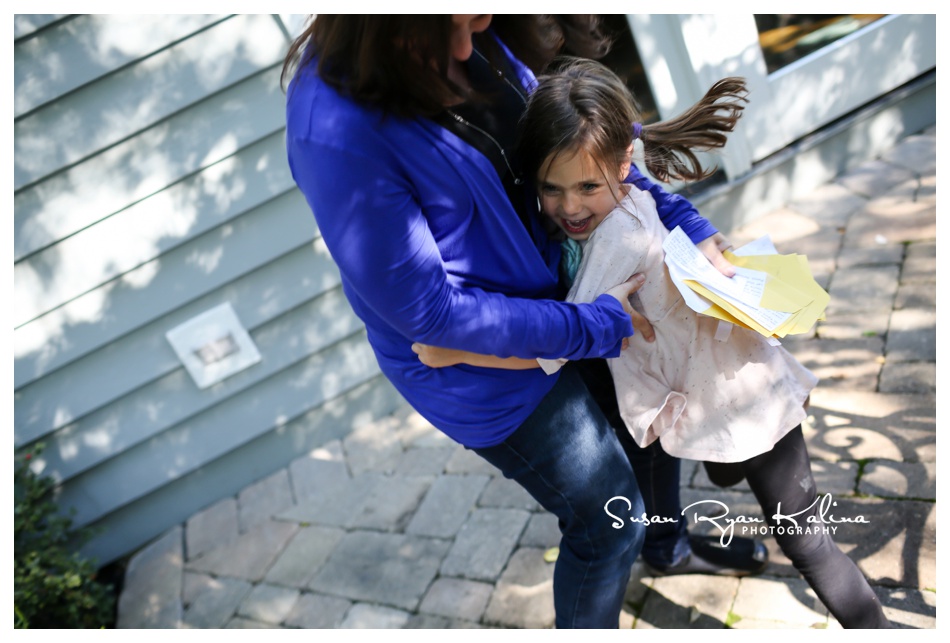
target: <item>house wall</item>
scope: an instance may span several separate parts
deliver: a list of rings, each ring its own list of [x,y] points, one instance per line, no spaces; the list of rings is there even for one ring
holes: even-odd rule
[[[104,564],[126,554],[201,509],[359,424],[392,411],[401,399],[379,373],[362,328],[342,294],[339,275],[287,167],[284,146],[284,97],[278,79],[290,37],[280,17],[268,15],[212,16],[19,16],[15,16],[14,203],[15,449],[26,450],[45,444],[34,469],[59,481],[58,503],[74,510],[74,524],[97,528],[99,534],[84,550]],[[223,302],[230,302],[259,349],[263,360],[209,388],[199,391],[165,338],[166,331]]]

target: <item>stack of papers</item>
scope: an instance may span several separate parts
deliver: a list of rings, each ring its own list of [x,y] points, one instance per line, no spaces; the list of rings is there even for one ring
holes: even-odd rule
[[[818,320],[824,320],[824,311],[829,302],[829,295],[815,282],[804,255],[778,253],[767,235],[732,252],[726,251],[723,255],[735,266],[736,275],[731,278],[721,275],[678,226],[669,235],[663,245],[666,254],[665,259],[671,278],[689,307],[699,313],[754,330],[766,337],[775,339],[808,332]]]

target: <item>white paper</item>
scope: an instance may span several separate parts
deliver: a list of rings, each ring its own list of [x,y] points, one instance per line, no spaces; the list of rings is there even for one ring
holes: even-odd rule
[[[763,236],[737,249],[733,250],[733,254],[740,256],[774,255],[778,253],[768,234]]]
[[[702,314],[713,304],[691,289],[683,280],[693,280],[740,309],[766,330],[772,331],[792,317],[792,313],[771,310],[760,307],[768,275],[764,272],[735,266],[736,274],[733,278],[724,277],[706,258],[678,226],[669,235],[663,245],[666,254],[665,259],[671,279],[690,308]],[[735,254],[777,254],[771,241],[767,235],[740,248]]]
[[[678,226],[669,235],[663,245],[666,255],[666,262],[675,264],[692,279],[730,300],[752,307],[759,307],[767,278],[766,272],[737,268],[735,277],[729,278],[720,273],[698,249]]]

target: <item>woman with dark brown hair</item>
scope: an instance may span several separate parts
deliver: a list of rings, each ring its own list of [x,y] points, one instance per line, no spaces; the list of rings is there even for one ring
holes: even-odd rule
[[[319,16],[295,42],[288,57],[287,142],[289,165],[315,216],[327,246],[340,269],[344,293],[363,323],[382,372],[417,411],[452,439],[475,451],[517,482],[558,518],[563,538],[553,579],[557,627],[616,627],[630,568],[641,550],[645,529],[641,521],[617,531],[602,509],[610,497],[630,498],[632,516],[644,513],[638,481],[678,503],[678,465],[654,466],[657,453],[633,468],[617,436],[571,364],[552,377],[540,371],[513,371],[466,366],[436,369],[423,365],[411,348],[415,342],[501,356],[583,359],[617,356],[634,327],[648,340],[654,332],[627,300],[643,280],[632,278],[588,304],[565,304],[558,276],[560,245],[549,238],[540,218],[535,190],[514,153],[517,125],[539,69],[563,46],[578,54],[597,55],[603,43],[591,18],[536,16],[348,16]],[[725,262],[717,248],[722,236],[682,198],[667,194],[632,170],[630,180],[655,194],[664,226],[680,226],[714,261]],[[671,557],[670,570],[746,574],[765,565],[750,549],[738,560],[710,561],[691,555],[682,521],[664,548]]]

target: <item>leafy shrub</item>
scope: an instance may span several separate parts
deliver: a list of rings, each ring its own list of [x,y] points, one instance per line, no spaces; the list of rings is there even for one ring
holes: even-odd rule
[[[72,519],[59,515],[52,499],[54,483],[50,478],[37,476],[29,468],[30,460],[41,451],[39,447],[31,453],[15,456],[15,568],[14,591],[15,628],[98,628],[110,625],[114,620],[115,597],[112,588],[96,581],[96,567],[92,561],[83,558],[74,550],[91,536],[89,530],[71,530]]]

